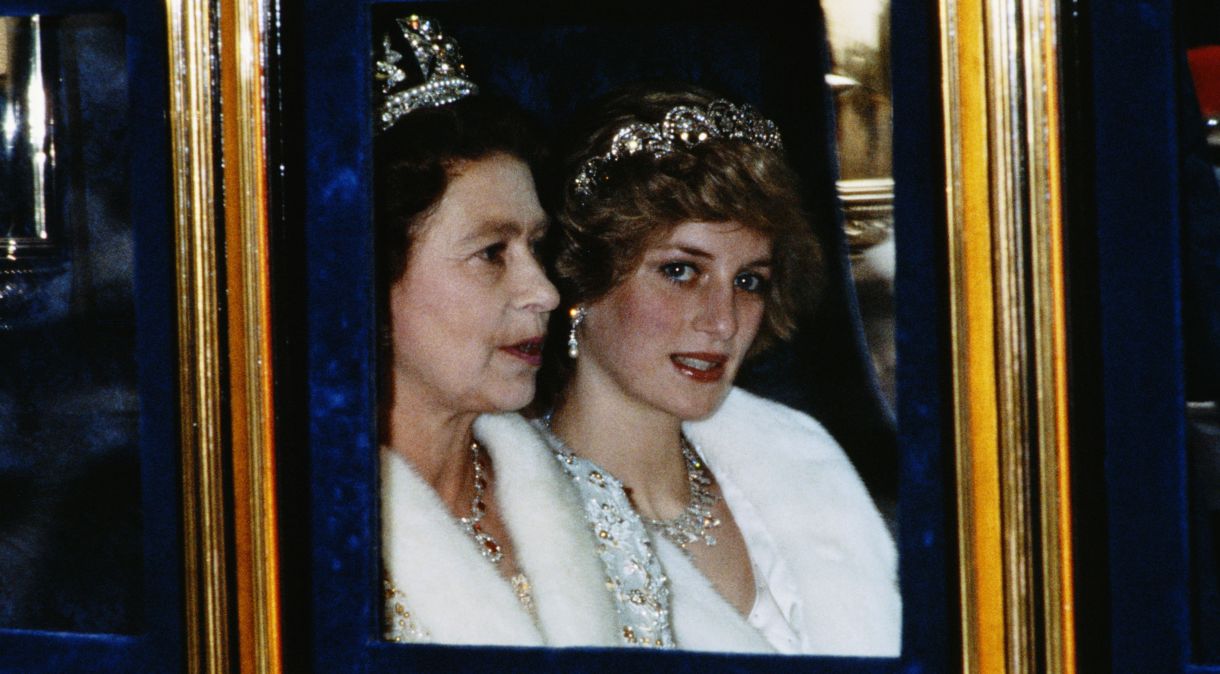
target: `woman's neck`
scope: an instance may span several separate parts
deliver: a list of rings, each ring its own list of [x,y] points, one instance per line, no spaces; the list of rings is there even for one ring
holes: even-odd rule
[[[417,472],[452,510],[459,510],[466,504],[473,487],[473,472],[470,448],[473,438],[472,424],[479,414],[472,412],[460,412],[440,409],[408,396],[395,395],[388,417],[387,447],[408,460]]]
[[[681,420],[668,413],[620,396],[607,395],[605,390],[583,384],[575,375],[563,399],[553,413],[552,430],[573,452],[602,466],[623,483],[637,509],[648,518],[665,519],[678,515],[687,505],[689,494],[685,463],[681,453]]]

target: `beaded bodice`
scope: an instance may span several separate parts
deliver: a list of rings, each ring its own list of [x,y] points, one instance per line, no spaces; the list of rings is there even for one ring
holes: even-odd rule
[[[402,643],[430,642],[432,638],[430,632],[418,623],[408,605],[407,597],[388,578],[383,581],[384,596],[383,635],[386,640]],[[518,573],[512,577],[510,581],[517,599],[536,622],[537,618],[531,585],[524,573]]]
[[[639,517],[631,506],[620,482],[592,462],[573,454],[548,432],[548,439],[556,449],[556,458],[577,487],[586,517],[597,539],[597,549],[605,568],[622,629],[621,634],[625,644],[652,647],[675,647],[670,622],[668,580],[652,548],[652,543]]]

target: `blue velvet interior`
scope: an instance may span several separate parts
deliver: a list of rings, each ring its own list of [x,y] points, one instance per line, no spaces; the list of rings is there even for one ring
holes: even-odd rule
[[[1093,7],[1090,19],[1092,84],[1096,111],[1091,131],[1095,157],[1093,166],[1099,270],[1104,438],[1106,457],[1104,478],[1108,495],[1108,529],[1111,638],[1110,664],[1125,671],[1183,672],[1190,655],[1183,418],[1184,384],[1181,334],[1180,197],[1174,29],[1170,3],[1118,4]],[[1098,542],[1086,528],[1081,540]]]
[[[899,416],[913,424],[903,439],[902,548],[907,650],[903,660],[782,659],[716,654],[397,646],[380,643],[374,435],[373,310],[370,205],[370,51],[351,47],[370,43],[370,19],[366,2],[307,2],[302,27],[305,172],[304,181],[308,306],[311,602],[307,617],[312,666],[319,671],[409,670],[530,671],[539,668],[590,672],[661,666],[679,671],[761,671],[778,665],[796,671],[921,671],[951,668],[949,540],[945,528],[949,499],[944,427],[943,246],[938,201],[933,14],[913,3],[896,3],[895,18],[906,34],[895,42],[896,68],[910,79],[895,91],[895,108],[905,110],[913,122],[895,138],[900,186],[898,209],[909,231],[899,239],[899,292],[908,306],[899,309],[899,340],[915,357],[901,350]],[[406,10],[432,13],[461,41],[471,73],[490,89],[508,93],[552,123],[591,96],[638,77],[690,78],[756,104],[777,121],[810,193],[810,211],[830,254],[829,288],[816,322],[805,326],[799,345],[758,364],[749,378],[752,386],[820,417],[849,450],[874,489],[896,493],[898,460],[893,425],[878,397],[866,360],[831,189],[835,168],[827,153],[832,136],[827,93],[820,79],[826,59],[819,11],[770,3],[725,12],[694,3],[661,6],[636,4],[579,8],[560,3],[539,7],[434,3],[408,5]]]
[[[1179,49],[1178,70],[1179,149],[1181,165],[1182,230],[1182,267],[1183,355],[1187,400],[1220,401],[1220,182],[1220,166],[1210,163],[1204,124],[1183,49]],[[1220,477],[1214,469],[1204,467],[1220,464],[1220,416],[1214,412],[1203,419],[1187,417],[1188,488],[1191,494],[1189,523],[1192,570],[1192,660],[1220,665],[1220,507],[1216,506],[1220,487]],[[1220,25],[1213,25],[1210,35],[1197,31],[1209,43],[1220,43]]]
[[[58,96],[66,121],[60,128],[62,161],[79,168],[64,175],[67,240],[62,266],[47,272],[38,302],[28,304],[0,337],[6,355],[0,404],[0,521],[4,576],[0,589],[0,670],[27,672],[114,671],[169,671],[182,664],[182,596],[175,297],[165,106],[165,20],[159,6],[118,2],[29,2],[4,11],[55,16],[106,13],[111,30],[102,30],[96,18],[72,16],[61,20],[76,28],[59,42],[65,87],[78,80],[80,94]]]
[[[893,65],[896,278],[895,287],[897,370],[897,413],[899,425],[900,470],[898,476],[900,585],[904,602],[903,635],[904,671],[952,671],[959,651],[956,547],[952,397],[948,382],[949,356],[948,266],[943,191],[945,180],[942,152],[942,128],[938,89],[940,79],[936,9],[929,3],[895,0],[891,5]]]

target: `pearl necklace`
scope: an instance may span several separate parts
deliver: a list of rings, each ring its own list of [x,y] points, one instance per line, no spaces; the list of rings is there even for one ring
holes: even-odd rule
[[[720,498],[710,490],[711,478],[705,466],[683,434],[681,440],[681,450],[687,466],[687,478],[689,489],[689,501],[684,511],[676,517],[669,519],[642,518],[647,526],[659,532],[682,549],[686,551],[688,545],[702,539],[707,546],[714,546],[717,542],[712,530],[721,525],[721,520],[712,514],[712,510]]]
[[[464,531],[474,539],[483,557],[494,563],[499,563],[504,556],[500,544],[489,534],[483,531],[480,524],[486,512],[487,508],[484,498],[484,494],[487,484],[484,467],[480,458],[481,447],[477,440],[471,442],[472,459],[474,467],[474,494],[471,505],[471,515],[458,520]]]

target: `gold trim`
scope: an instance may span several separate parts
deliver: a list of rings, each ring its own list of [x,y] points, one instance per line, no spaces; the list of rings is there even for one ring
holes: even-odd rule
[[[1005,657],[1009,672],[1033,672],[1035,617],[1032,530],[1033,507],[1030,480],[1032,447],[1028,422],[1029,402],[1027,385],[1029,358],[1026,342],[1028,321],[1025,279],[1026,259],[1024,228],[1027,221],[1026,193],[1027,177],[1023,171],[1023,66],[1019,34],[1020,0],[999,0],[985,4],[987,116],[989,128],[989,156],[991,215],[991,243],[993,247],[996,314],[996,375],[999,425],[998,448],[1001,468],[1000,499],[1004,575]]]
[[[1025,50],[1030,56],[1028,63],[1028,111],[1031,221],[1032,288],[1034,312],[1035,395],[1040,469],[1038,491],[1040,503],[1042,610],[1045,650],[1044,672],[1075,673],[1074,590],[1069,450],[1066,310],[1060,109],[1057,49],[1058,22],[1057,4],[1052,0],[1034,1],[1023,25]]]
[[[962,598],[963,672],[1074,672],[1069,474],[1067,434],[1066,344],[1056,48],[1057,17],[1051,0],[940,0],[950,266],[954,404],[956,423],[960,576]],[[1039,658],[1038,643],[1046,644],[1044,657]]]
[[[232,428],[235,547],[240,671],[265,673],[281,671],[277,520],[276,500],[269,252],[270,243],[267,192],[265,78],[267,20],[270,11],[265,0],[223,0],[221,7],[221,101],[225,158],[226,220],[229,224],[226,251],[229,289],[229,344]]]
[[[952,362],[958,495],[962,652],[962,672],[1004,672],[1003,568],[1000,539],[998,455],[996,451],[998,428],[993,335],[994,313],[987,171],[988,151],[984,65],[984,37],[982,7],[977,3],[940,0],[945,142],[948,179],[946,186],[950,273]]]
[[[187,671],[219,674],[228,670],[228,615],[220,374],[221,360],[215,243],[217,228],[213,171],[211,51],[209,4],[204,0],[169,0],[166,5],[169,58],[169,109],[173,173],[179,333],[185,584]]]

